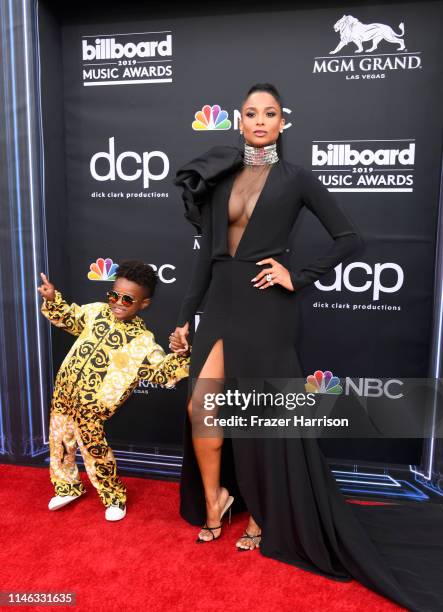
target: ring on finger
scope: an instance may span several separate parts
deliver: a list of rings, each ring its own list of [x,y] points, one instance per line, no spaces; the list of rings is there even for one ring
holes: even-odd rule
[[[272,275],[273,274],[269,273],[265,275],[267,276],[265,277],[267,282],[271,283],[272,281]]]

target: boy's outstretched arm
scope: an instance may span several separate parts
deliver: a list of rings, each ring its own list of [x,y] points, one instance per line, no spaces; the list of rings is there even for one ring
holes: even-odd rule
[[[45,274],[41,273],[42,283],[38,289],[43,298],[41,309],[42,314],[54,325],[65,330],[70,333],[77,336],[81,334],[85,326],[85,312],[88,305],[80,306],[74,303],[70,305],[64,300],[61,294],[47,278]]]
[[[156,343],[152,334],[152,341],[147,354],[138,371],[138,376],[139,380],[149,381],[163,385],[167,387],[172,387],[181,379],[189,376],[189,367],[191,347],[188,354],[166,353],[160,345]]]

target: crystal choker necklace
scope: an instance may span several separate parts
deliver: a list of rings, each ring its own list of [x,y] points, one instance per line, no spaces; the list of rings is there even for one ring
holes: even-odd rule
[[[244,165],[262,165],[275,163],[279,160],[277,152],[277,147],[276,143],[261,147],[258,147],[250,145],[245,142],[244,147]]]

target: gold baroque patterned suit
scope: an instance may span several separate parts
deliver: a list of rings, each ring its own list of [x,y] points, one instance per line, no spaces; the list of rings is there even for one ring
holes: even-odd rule
[[[123,507],[126,502],[126,489],[118,476],[114,455],[105,438],[104,423],[131,394],[140,380],[146,380],[170,387],[189,374],[189,357],[171,353],[166,355],[162,347],[156,343],[153,333],[147,329],[142,318],[137,316],[127,322],[116,319],[108,305],[100,302],[83,305],[69,304],[64,300],[60,292],[56,291],[54,301],[43,300],[41,311],[54,325],[78,337],[65,358],[56,376],[51,406],[49,442],[50,450],[50,477],[57,495],[80,495],[86,492],[80,479],[75,459],[76,448],[79,447],[89,477],[105,506],[116,505]]]

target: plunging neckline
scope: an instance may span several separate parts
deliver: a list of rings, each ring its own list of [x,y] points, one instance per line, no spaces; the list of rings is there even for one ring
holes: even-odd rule
[[[239,172],[235,172],[230,175],[227,182],[227,188],[228,196],[226,200],[226,204],[224,208],[225,212],[225,243],[227,255],[232,259],[236,259],[238,253],[246,233],[253,219],[257,209],[262,199],[263,194],[268,184],[274,168],[279,162],[280,160],[272,164],[257,199],[251,214],[235,250],[234,255],[229,254],[228,236],[229,226],[229,204],[232,193],[234,181]]]

